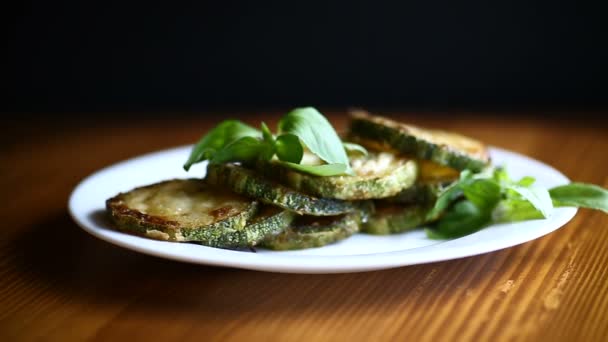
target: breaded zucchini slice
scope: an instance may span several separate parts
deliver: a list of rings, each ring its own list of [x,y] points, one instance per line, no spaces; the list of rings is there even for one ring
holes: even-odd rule
[[[205,245],[219,247],[230,247],[248,245],[249,241],[241,236],[240,232],[245,228],[248,219],[254,216],[258,209],[258,203],[247,198],[228,191],[223,191],[208,185],[205,181],[198,179],[175,179],[137,188],[125,193],[121,193],[107,200],[106,207],[115,225],[121,230],[156,239],[171,241],[195,241]]]
[[[267,236],[260,245],[261,247],[276,250],[292,250],[319,247],[344,239],[358,232],[360,228],[362,212],[352,212],[343,215],[327,217],[301,216],[297,218],[289,227],[279,234]]]
[[[252,170],[246,168],[235,164],[218,164],[210,163],[207,168],[206,180],[211,184],[229,189],[237,193],[259,200],[265,203],[273,205],[301,214],[317,216],[331,216],[338,215],[355,210],[354,204],[344,201],[333,199],[314,197],[294,190],[279,184],[280,183],[268,179]]]
[[[358,155],[350,157],[351,166],[356,174],[355,176],[338,176],[324,177],[307,174],[288,168],[277,161],[263,162],[258,165],[258,169],[273,178],[278,179],[285,184],[297,190],[321,197],[348,200],[361,200],[394,196],[402,190],[412,185],[416,179],[418,172],[417,163],[413,160],[398,156],[390,152],[375,152],[371,151],[366,155]],[[305,155],[305,159],[313,159],[314,155],[310,157]],[[320,163],[320,159],[315,161]]]
[[[393,204],[382,201],[375,202],[375,211],[361,227],[361,231],[368,234],[380,235],[384,235],[400,233],[420,227],[427,222],[428,207],[417,205],[404,206],[397,204]]]
[[[290,226],[294,219],[299,215],[295,212],[268,205],[264,205],[259,211],[258,214],[248,221],[247,225],[242,231],[238,231],[245,236],[238,240],[247,242],[247,245],[239,245],[233,247],[252,247],[256,245],[266,238],[267,236],[279,234]]]
[[[437,130],[431,130],[405,124],[381,117],[371,115],[363,111],[355,111],[351,113],[352,119],[350,125],[349,137],[356,142],[367,146],[371,144],[380,149],[392,149],[413,157],[424,160],[430,160],[442,165],[459,170],[469,169],[476,172],[481,170],[491,162],[486,146],[481,142],[459,134]]]

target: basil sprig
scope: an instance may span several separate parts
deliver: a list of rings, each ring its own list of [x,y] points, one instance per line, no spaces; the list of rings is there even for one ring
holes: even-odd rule
[[[549,190],[549,193],[555,206],[574,206],[600,210],[608,214],[608,190],[596,185],[581,183],[572,183],[570,184],[556,187]]]
[[[350,165],[346,150],[367,153],[363,147],[355,144],[344,144],[328,120],[314,108],[310,107],[294,109],[281,118],[278,125],[278,133],[276,137],[265,124],[261,122],[261,131],[239,121],[233,120],[228,120],[221,123],[204,136],[200,140],[193,148],[187,161],[184,165],[184,169],[188,170],[194,164],[207,160],[214,163],[237,162],[248,164],[254,163],[259,160],[269,160],[276,155],[277,159],[286,166],[303,172],[319,176],[354,175]],[[325,163],[320,165],[307,165],[301,164],[305,147]]]
[[[525,177],[517,181],[512,181],[503,168],[490,168],[478,174],[474,174],[467,170],[462,171],[459,180],[442,192],[426,217],[430,220],[438,220],[426,231],[429,238],[440,239],[446,239],[459,237],[472,233],[490,224],[547,218],[551,216],[554,206],[570,206],[602,210],[608,213],[608,190],[595,185],[582,183],[572,183],[556,187],[548,190],[534,184],[535,179],[531,177]]]
[[[213,160],[218,154],[228,155],[228,152],[222,150],[234,149],[231,145],[240,140],[247,137],[255,138],[259,139],[262,135],[260,131],[246,124],[236,120],[227,120],[222,122],[201,138],[191,151],[190,155],[183,167],[187,172],[191,166],[204,160]],[[251,148],[256,143],[252,143],[251,139],[247,139]],[[250,150],[246,155],[247,157],[253,153]],[[238,143],[241,145],[247,145],[247,143]],[[243,158],[243,152],[239,158]]]

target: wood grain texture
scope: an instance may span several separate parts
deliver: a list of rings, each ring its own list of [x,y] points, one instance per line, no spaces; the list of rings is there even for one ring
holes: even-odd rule
[[[463,259],[363,273],[327,275],[291,275],[184,264],[143,255],[116,247],[87,235],[70,220],[66,207],[69,194],[80,180],[100,168],[143,153],[194,142],[202,133],[220,120],[237,114],[209,119],[190,118],[142,121],[122,120],[120,125],[109,119],[92,119],[68,125],[56,123],[13,124],[3,138],[0,185],[6,198],[1,209],[0,252],[0,341],[161,340],[211,341],[218,340],[282,340],[356,341],[363,340],[462,341],[574,341],[607,341],[608,330],[608,214],[582,209],[568,225],[551,234],[509,249]],[[411,113],[393,115],[400,120],[428,126],[456,130],[495,145],[520,152],[556,167],[572,179],[608,186],[608,127],[604,122],[546,121],[532,117],[454,115],[445,117]],[[345,117],[338,112],[329,116],[338,127],[345,126]],[[247,116],[245,120],[255,124],[262,116]],[[264,121],[276,123],[276,115]]]

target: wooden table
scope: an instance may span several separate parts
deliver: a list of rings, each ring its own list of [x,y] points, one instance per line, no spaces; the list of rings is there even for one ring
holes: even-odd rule
[[[325,275],[279,274],[185,264],[139,254],[112,245],[88,235],[72,222],[65,207],[73,187],[83,178],[101,167],[147,152],[193,142],[221,118],[236,117],[257,124],[262,116],[225,113],[213,116],[178,116],[145,120],[116,114],[66,122],[53,122],[53,118],[8,122],[2,139],[2,228],[0,232],[0,340],[125,340],[309,340],[343,341],[365,340],[460,341],[514,340],[577,341],[608,341],[608,214],[582,209],[569,224],[548,236],[505,250],[457,260],[364,273]],[[529,155],[556,167],[574,180],[608,186],[608,125],[601,120],[545,120],[529,115],[459,115],[437,116],[426,113],[397,114],[397,118],[418,124],[457,130],[492,144]],[[345,127],[345,116],[335,112],[329,116],[337,127]],[[277,122],[274,114],[267,122]]]

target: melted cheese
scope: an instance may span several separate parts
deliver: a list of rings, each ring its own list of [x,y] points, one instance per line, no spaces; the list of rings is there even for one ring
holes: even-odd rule
[[[125,204],[130,208],[141,212],[145,214],[162,217],[168,220],[178,221],[183,224],[202,225],[207,225],[236,214],[246,209],[250,202],[242,197],[227,191],[214,191],[202,182],[198,180],[177,180],[162,183],[156,186],[141,188],[126,194],[124,198]]]
[[[419,175],[420,181],[446,181],[457,180],[460,174],[458,170],[445,166],[436,163],[431,161],[425,160],[418,160],[419,170]]]
[[[351,157],[351,166],[357,175],[363,177],[383,175],[384,174],[389,173],[396,168],[404,164],[407,160],[404,158],[399,158],[393,153],[387,152],[371,153],[367,156]]]

